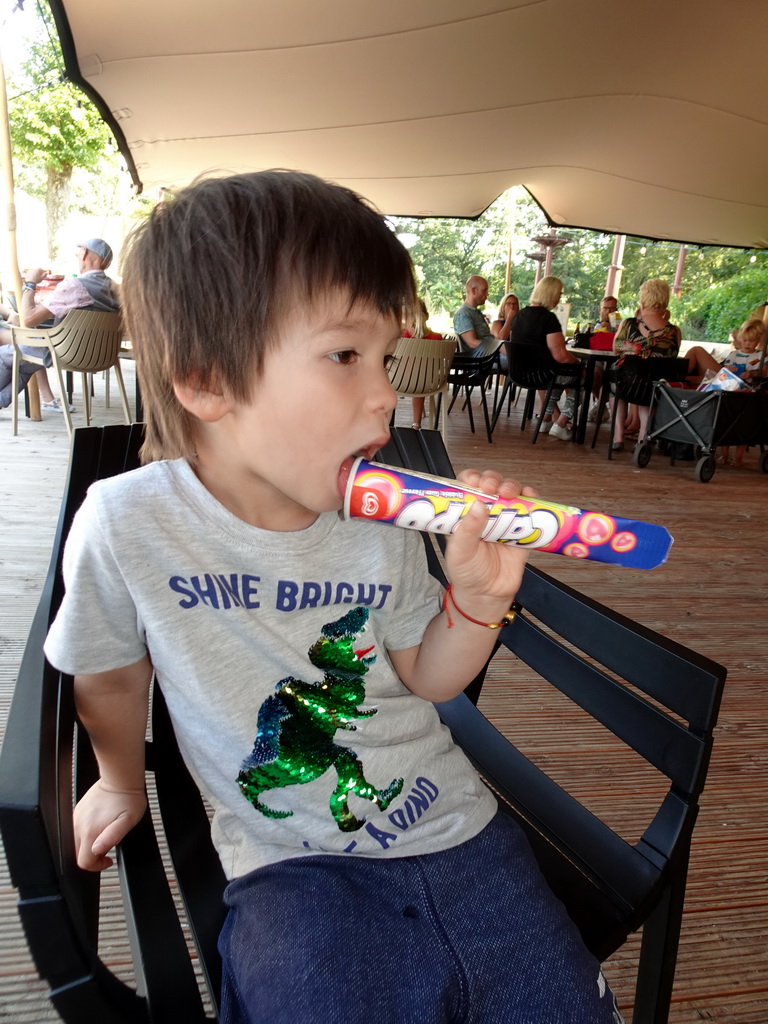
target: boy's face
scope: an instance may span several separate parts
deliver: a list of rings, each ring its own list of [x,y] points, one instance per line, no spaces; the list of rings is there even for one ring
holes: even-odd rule
[[[250,402],[230,401],[230,411],[215,427],[218,432],[215,449],[199,448],[198,472],[203,483],[236,515],[265,529],[286,530],[304,529],[322,512],[341,508],[337,479],[343,464],[358,453],[370,458],[389,438],[389,420],[397,400],[385,370],[402,332],[396,316],[385,317],[372,307],[356,305],[347,313],[348,298],[339,292],[318,298],[311,307],[288,315],[276,347],[267,350],[261,374],[255,381]]]

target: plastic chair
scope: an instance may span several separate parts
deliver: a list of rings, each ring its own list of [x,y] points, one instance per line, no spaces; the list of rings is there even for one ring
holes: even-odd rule
[[[546,347],[505,341],[508,368],[506,382],[494,414],[494,427],[506,399],[511,399],[513,386],[528,390],[521,420],[521,430],[525,430],[526,422],[533,418],[536,391],[546,390],[546,396],[532,436],[532,444],[536,443],[541,426],[543,414],[555,387],[571,387],[575,390],[572,440],[576,440],[578,428],[577,420],[580,407],[581,384],[583,368],[581,364],[563,364],[554,369],[553,361]],[[565,377],[571,378],[571,384],[557,385],[555,379]]]
[[[623,400],[628,404],[643,406],[650,406],[654,382],[662,380],[681,382],[685,380],[689,371],[688,360],[684,358],[625,356],[622,360],[605,373],[598,406],[595,429],[591,445],[594,449],[602,420],[603,411],[613,391],[614,400],[609,433],[608,458],[612,459],[612,444],[619,400]]]
[[[53,669],[44,659],[43,642],[62,595],[60,568],[63,545],[73,517],[92,481],[135,468],[142,439],[140,426],[79,429],[74,435],[69,476],[49,571],[22,660],[0,758],[0,830],[27,940],[39,974],[49,984],[51,1001],[66,1024],[154,1024],[176,1020],[191,1024],[217,1020],[221,967],[215,942],[225,914],[221,899],[225,879],[211,842],[205,806],[181,759],[159,690],[153,696],[152,738],[147,750],[150,810],[117,850],[123,905],[110,885],[76,868],[71,819],[73,801],[96,777],[89,740],[76,724],[71,678]],[[525,828],[548,883],[565,904],[591,950],[602,960],[619,947],[633,929],[644,927],[633,1023],[666,1024],[677,949],[691,835],[706,774],[725,673],[724,668],[615,613],[529,566],[518,595],[519,615],[499,636],[528,674],[541,677],[605,727],[612,746],[627,747],[626,770],[612,773],[611,786],[633,798],[627,811],[641,839],[627,843],[504,739],[465,695],[437,706],[442,718],[509,812]],[[440,475],[454,476],[440,433],[399,428],[379,457],[383,461]],[[136,985],[121,980],[123,950],[113,971],[98,945],[99,903],[125,918]],[[669,785],[654,804],[647,827],[640,820],[643,803],[635,798],[639,756],[657,768]],[[438,550],[432,537],[424,536],[431,572],[442,579]],[[466,693],[476,700],[485,672],[469,685]]]
[[[447,406],[448,376],[451,362],[456,351],[455,340],[404,338],[397,345],[389,373],[390,382],[398,395],[429,398],[429,424],[432,429],[436,426],[438,410],[442,413],[440,430],[443,438],[447,444]]]
[[[70,438],[74,432],[63,375],[64,371],[81,373],[83,378],[83,397],[87,425],[91,420],[91,396],[88,375],[114,367],[121,396],[126,425],[131,423],[131,415],[119,360],[119,353],[122,340],[122,320],[119,313],[77,309],[69,311],[58,325],[49,329],[11,327],[11,340],[14,350],[12,385],[13,391],[12,411],[13,435],[18,433],[19,368],[21,361],[42,366],[46,365],[44,358],[23,354],[19,346],[47,347],[58,379],[63,412]]]

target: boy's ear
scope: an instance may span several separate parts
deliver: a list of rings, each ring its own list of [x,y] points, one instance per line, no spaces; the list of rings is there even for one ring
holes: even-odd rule
[[[195,380],[190,379],[183,382],[174,380],[173,386],[176,397],[185,410],[203,422],[215,422],[219,420],[229,411],[231,404],[227,397],[218,389],[215,383],[208,383],[203,387]]]

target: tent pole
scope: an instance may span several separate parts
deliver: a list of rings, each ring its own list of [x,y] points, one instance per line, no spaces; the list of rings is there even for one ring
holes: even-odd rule
[[[672,291],[676,298],[680,298],[682,291],[682,284],[687,248],[684,243],[680,245],[676,273]]]
[[[617,298],[619,294],[623,269],[623,256],[626,239],[626,235],[615,235],[613,254],[608,273],[605,292],[605,296],[613,296]]]
[[[6,81],[3,60],[0,52],[0,166],[2,170],[2,201],[5,212],[5,273],[6,289],[10,290],[8,283],[10,279],[17,300],[20,322],[23,327],[22,302],[22,283],[18,265],[16,237],[17,233],[12,152],[8,111]],[[36,379],[34,374],[28,384],[28,389],[30,404],[30,418],[38,421],[42,419],[40,407],[40,397]]]

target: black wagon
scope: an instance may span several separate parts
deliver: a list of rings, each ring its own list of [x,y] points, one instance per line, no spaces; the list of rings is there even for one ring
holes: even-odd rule
[[[761,391],[713,391],[701,392],[671,387],[662,381],[654,384],[649,414],[649,431],[635,448],[633,457],[635,466],[642,469],[649,464],[655,443],[668,452],[673,463],[677,445],[691,445],[700,453],[695,468],[696,479],[703,484],[711,480],[716,470],[716,449],[721,446],[761,445],[760,469],[768,474],[768,454],[762,446],[768,442],[768,393]]]

